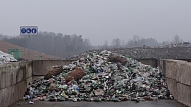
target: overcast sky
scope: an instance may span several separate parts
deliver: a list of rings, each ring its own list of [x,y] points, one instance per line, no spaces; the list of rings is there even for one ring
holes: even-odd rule
[[[163,40],[172,40],[175,35],[179,35],[183,40],[191,40],[191,0],[0,0],[0,34],[8,35],[13,36],[20,34],[20,26],[29,26],[34,25],[39,27],[39,31],[44,31],[67,34],[74,34],[81,35],[85,38],[89,38],[93,45],[98,44],[103,44],[106,39],[110,43],[113,38],[119,38],[128,41],[128,39],[132,39],[133,35],[137,35],[144,38],[156,38],[159,42]]]

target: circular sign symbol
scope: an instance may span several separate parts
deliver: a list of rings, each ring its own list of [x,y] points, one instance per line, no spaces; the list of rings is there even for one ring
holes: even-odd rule
[[[27,33],[31,33],[31,29],[29,28],[27,28]]]
[[[21,33],[26,33],[27,30],[24,28],[22,28],[21,31]]]
[[[36,33],[37,31],[34,27],[32,30],[32,33]]]

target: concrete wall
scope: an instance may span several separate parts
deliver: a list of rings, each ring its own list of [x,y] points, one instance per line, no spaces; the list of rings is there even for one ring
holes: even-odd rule
[[[37,76],[41,75],[45,75],[50,68],[55,65],[65,65],[69,64],[74,60],[38,60],[27,63],[23,62],[17,62],[9,64],[1,65],[0,66],[0,107],[6,107],[14,103],[23,97],[24,93],[26,90],[28,83],[31,82],[32,78],[32,74]],[[167,59],[169,60],[163,59],[165,60],[149,59],[137,59],[137,60],[142,62],[142,63],[151,65],[154,67],[159,66],[166,76],[166,81],[168,85],[168,87],[170,91],[176,100],[190,107],[191,107],[191,63],[187,62],[188,61],[173,60]]]
[[[168,59],[170,60],[160,60],[159,66],[165,71],[166,79],[167,84],[170,91],[176,100],[190,107],[191,107],[191,63],[186,61],[176,60],[172,60]]]
[[[25,91],[26,91],[28,83],[31,82],[32,78],[32,69],[31,62],[28,63],[24,62],[17,62],[8,64],[0,65],[0,107],[5,107],[9,106],[13,104],[17,101],[21,99],[23,96]]]
[[[53,67],[52,66],[58,65],[62,65],[60,66],[71,64],[73,60],[35,60],[31,63],[33,63],[33,76],[41,76],[46,74],[48,70],[49,70]]]
[[[138,61],[142,63],[147,65],[151,65],[153,67],[157,67],[158,65],[158,60],[154,58],[147,58],[145,59],[135,59]]]

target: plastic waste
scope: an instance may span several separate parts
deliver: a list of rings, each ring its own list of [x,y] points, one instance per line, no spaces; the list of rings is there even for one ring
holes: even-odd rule
[[[0,50],[0,64],[4,64],[10,62],[16,62],[17,60],[13,57],[14,56],[3,52]]]
[[[34,104],[34,102],[30,101],[29,100],[29,104]]]
[[[146,65],[131,58],[116,54],[106,50],[99,53],[95,51],[88,53],[84,53],[80,55],[78,60],[71,63],[73,64],[66,65],[59,67],[59,71],[52,70],[53,73],[48,72],[49,78],[40,78],[32,83],[28,89],[24,98],[29,99],[36,99],[42,101],[46,101],[47,99],[50,101],[75,101],[73,102],[82,101],[92,101],[96,102],[105,101],[111,101],[115,102],[131,100],[137,102],[148,100],[146,101],[155,101],[159,99],[173,99],[173,96],[171,95],[165,82],[164,74],[158,68],[154,68],[149,65]],[[59,72],[55,76],[55,72]]]

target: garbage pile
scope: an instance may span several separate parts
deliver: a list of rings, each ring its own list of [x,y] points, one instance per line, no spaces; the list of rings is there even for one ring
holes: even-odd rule
[[[143,64],[131,58],[116,54],[106,50],[99,53],[95,52],[85,53],[81,55],[79,60],[75,61],[71,64],[62,66],[54,66],[45,76],[34,81],[28,88],[25,94],[24,99],[32,99],[35,101],[41,100],[40,101],[48,100],[46,101],[93,101],[97,102],[102,101],[112,101],[116,102],[121,101],[125,101],[129,100],[138,102],[141,101],[148,100],[169,99],[173,98],[169,91],[167,87],[163,73],[158,68],[154,68],[148,65]]]
[[[0,50],[0,64],[8,63],[9,62],[13,62],[18,61],[13,57],[14,56],[3,52]]]

